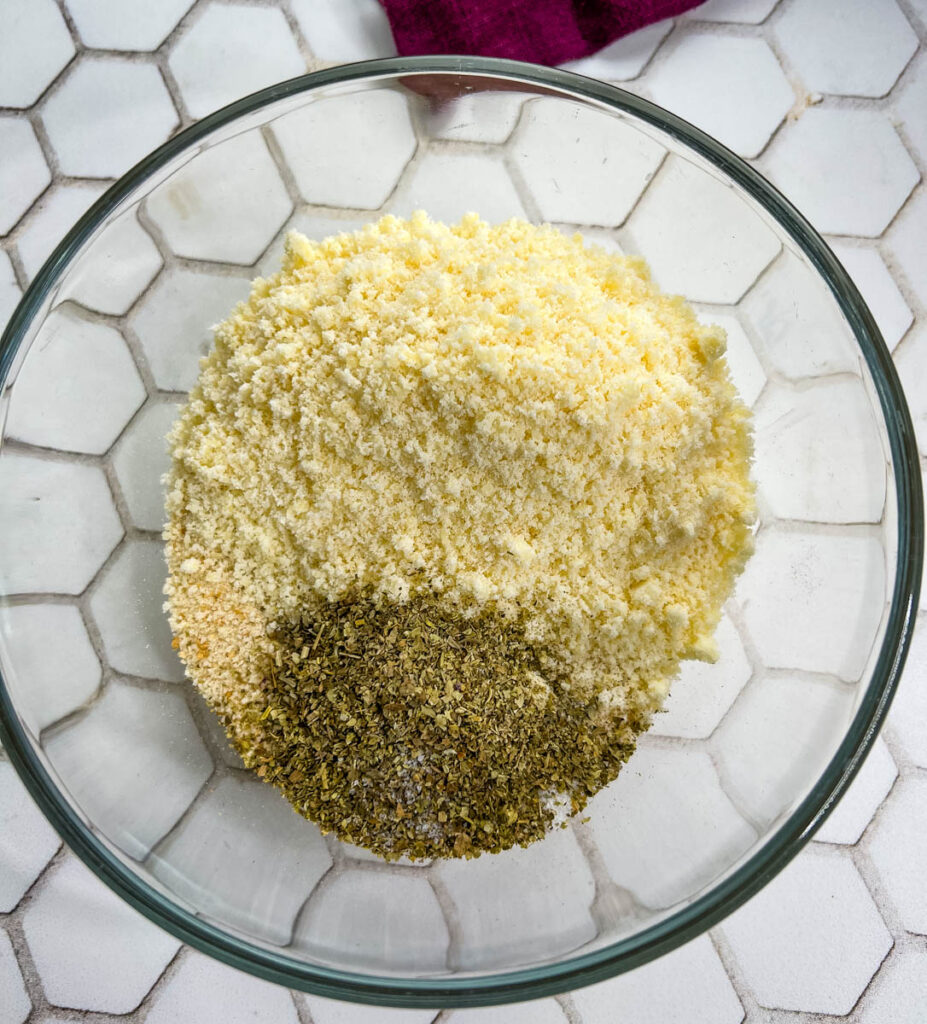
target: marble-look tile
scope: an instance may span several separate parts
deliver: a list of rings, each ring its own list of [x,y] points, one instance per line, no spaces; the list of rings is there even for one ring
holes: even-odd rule
[[[626,231],[632,245],[648,262],[659,285],[666,291],[681,294],[694,301],[723,304],[736,303],[778,252],[781,244],[775,234],[739,196],[712,175],[679,157],[670,156],[630,217]]]
[[[903,340],[894,354],[894,362],[902,384],[913,421],[919,449],[922,456],[927,456],[927,389],[923,386],[927,376],[927,327],[918,324],[910,334]]]
[[[108,450],[145,398],[145,390],[132,357],[120,332],[113,327],[84,320],[70,312],[56,310],[44,321],[20,369],[11,393],[6,432],[9,437],[38,446],[100,455]]]
[[[904,672],[887,720],[887,726],[904,755],[921,768],[927,769],[927,628],[923,623],[914,632]]]
[[[704,19],[716,22],[724,22],[758,24],[765,20],[776,6],[779,0],[709,0],[687,14],[687,18]]]
[[[162,266],[162,258],[154,242],[138,221],[134,210],[130,210],[109,224],[69,269],[62,291],[62,298],[68,297],[88,308],[105,314],[120,315],[125,313],[154,278]]]
[[[706,752],[696,749],[665,749],[641,745],[616,780],[590,800],[583,815],[600,851],[609,874],[617,884],[630,890],[647,907],[668,907],[686,898],[721,874],[755,842],[755,831],[744,821],[720,787],[718,777]]]
[[[0,36],[0,106],[26,108],[35,102],[75,53],[75,48],[60,10],[53,0],[5,0],[3,13],[4,29]]]
[[[172,637],[166,614],[163,609],[164,597],[162,590],[167,572],[160,540],[130,540],[122,548],[98,585],[90,600],[91,612],[99,628],[108,662],[115,671],[132,675],[177,682],[184,678],[184,668],[172,646]]]
[[[61,840],[34,803],[10,763],[0,762],[0,913],[8,913],[14,910],[25,893],[34,882],[61,845]]]
[[[129,1013],[139,1004],[179,948],[180,942],[143,918],[99,881],[76,858],[70,857],[57,868],[24,915],[21,923],[47,998],[57,1006],[119,1014]]]
[[[759,38],[730,37],[700,33],[684,36],[662,62],[646,76],[646,86],[650,97],[656,102],[699,127],[742,156],[753,157],[761,151],[794,103],[794,93],[773,53],[765,41]]]
[[[16,280],[11,261],[6,251],[0,249],[0,332],[4,329],[21,297],[21,292]]]
[[[356,970],[374,970],[388,962],[392,971],[410,976],[447,971],[448,927],[431,885],[422,873],[411,871],[402,876],[359,869],[346,870],[312,896],[294,935],[294,946],[320,961],[351,965]]]
[[[80,611],[74,605],[30,604],[7,607],[0,611],[0,628],[9,665],[5,673],[6,682],[16,701],[17,709],[29,727],[36,733],[80,707],[96,693],[101,681],[101,667],[88,636]]]
[[[285,115],[273,122],[273,131],[304,199],[311,204],[356,209],[377,209],[388,197],[417,146],[405,98],[400,93],[385,88],[340,96],[336,95],[309,101],[306,106]]]
[[[42,120],[63,174],[77,177],[108,178],[119,176],[167,138],[180,121],[159,71],[155,66],[111,57],[85,58],[80,59],[44,106]]]
[[[525,217],[525,211],[502,159],[489,160],[485,156],[463,153],[429,153],[402,184],[388,204],[389,212],[405,218],[421,208],[434,219],[448,223],[457,223],[467,212],[477,212],[485,220],[496,223],[515,217]]]
[[[760,352],[774,369],[792,380],[856,370],[858,363],[858,347],[850,329],[828,289],[823,285],[817,272],[792,252],[786,252],[767,270],[742,301],[740,308],[746,323],[752,327]]]
[[[753,345],[739,319],[734,312],[724,314],[707,310],[697,311],[700,322],[705,324],[723,327],[727,337],[726,357],[733,382],[738,391],[743,402],[750,407],[754,405],[766,383],[767,378]]]
[[[255,262],[292,211],[292,205],[273,159],[261,135],[255,130],[226,140],[200,153],[153,192],[146,201],[148,213],[163,233],[168,244],[177,256],[249,265]]]
[[[8,594],[41,592],[80,594],[124,534],[104,474],[98,467],[35,458],[15,453],[0,455],[0,512],[4,525],[0,548],[3,558],[0,574],[4,592]],[[74,515],[75,509],[81,509],[81,516]]]
[[[239,98],[282,80],[305,73],[307,68],[282,11],[275,7],[259,7],[230,3],[206,3],[173,45],[168,62],[190,116],[199,118]]]
[[[756,549],[737,587],[748,632],[764,663],[770,668],[799,669],[831,674],[847,680],[857,680],[866,666],[885,602],[885,564],[882,546],[876,537],[849,531],[839,536],[767,529],[759,534]]]
[[[388,20],[382,6],[375,0],[292,0],[291,6],[298,25],[314,56],[321,61],[342,63],[394,56],[396,51]]]
[[[756,476],[765,507],[777,518],[834,523],[878,522],[882,517],[885,500],[886,475],[885,456],[880,439],[881,431],[872,409],[870,398],[861,380],[855,378],[822,380],[806,390],[796,390],[780,385],[770,385],[757,407],[754,422]]]
[[[827,94],[878,97],[888,93],[918,46],[917,36],[894,0],[795,0],[776,22],[773,32],[787,58],[809,90]]]
[[[316,996],[305,995],[298,997],[309,1010],[313,1024],[431,1024],[437,1015],[437,1010],[418,1010],[389,1008],[355,1004],[332,1000]]]
[[[523,177],[544,219],[585,225],[618,226],[623,222],[652,178],[665,154],[663,147],[639,129],[608,112],[602,112],[562,99],[539,99],[528,104],[511,146],[511,156]]]
[[[47,738],[46,748],[50,763],[63,781],[74,802],[107,838],[134,859],[142,859],[182,816],[214,768],[180,692],[143,689],[112,681],[89,711]]]
[[[810,786],[836,751],[854,710],[854,693],[850,688],[835,682],[775,677],[757,680],[743,692],[716,734],[716,749],[720,773],[725,789],[752,819],[767,826],[805,797]]]
[[[236,970],[191,949],[185,952],[183,961],[164,986],[152,1008],[145,1018],[147,1024],[192,1024],[198,1022],[216,1021],[222,1024],[257,1024],[262,1021],[277,1024],[299,1024],[295,1004],[286,989]]]
[[[5,931],[0,928],[0,1005],[3,1009],[5,1024],[23,1024],[31,1011],[32,1005],[24,984],[10,939]]]
[[[7,233],[18,221],[40,193],[44,190],[51,180],[51,175],[32,126],[24,117],[4,116],[0,118],[0,235]]]
[[[860,838],[878,808],[888,794],[898,775],[898,770],[884,741],[880,737],[872,747],[862,768],[845,794],[814,837],[816,841],[847,845],[855,844]]]
[[[927,189],[922,188],[919,193],[902,212],[887,234],[885,244],[904,276],[908,284],[923,304],[927,302]]]
[[[921,858],[916,851],[923,851],[927,845],[927,779],[916,774],[899,782],[881,811],[868,849],[869,855],[884,888],[906,930],[927,936],[927,887],[925,889]]]
[[[159,0],[155,3],[145,0],[66,0],[66,5],[83,43],[89,48],[131,51],[153,51],[159,46],[193,4],[195,0]]]
[[[865,248],[832,242],[832,249],[852,278],[873,315],[889,349],[894,349],[912,323],[914,317],[878,251],[873,248]]]
[[[721,620],[715,635],[720,651],[720,658],[714,665],[692,660],[683,662],[679,677],[672,683],[669,696],[661,713],[655,715],[650,732],[655,735],[672,736],[695,739],[708,737],[717,726],[750,677],[752,670],[739,635],[726,614]]]
[[[567,1019],[559,1005],[553,999],[517,1004],[508,1004],[504,1007],[485,1007],[474,1009],[453,1011],[447,1019],[447,1024],[502,1024],[504,1017],[504,1024],[567,1024]]]
[[[927,50],[918,57],[912,74],[906,77],[906,81],[903,87],[895,92],[894,105],[905,137],[923,160],[927,160],[927,118],[923,115],[927,107]]]
[[[786,869],[720,926],[731,946],[742,976],[762,1007],[838,1015],[849,1013],[893,943],[871,896],[851,860],[810,849],[799,855]]]
[[[175,267],[162,274],[142,300],[130,318],[130,324],[139,340],[152,372],[157,387],[170,391],[188,391],[198,378],[200,359],[210,351],[213,340],[213,327],[229,316],[239,301],[247,299],[250,289],[250,277],[215,274]]]
[[[620,1018],[638,1024],[738,1024],[744,1019],[744,1011],[719,958],[707,936],[702,936],[652,962],[601,984],[588,987],[573,993],[573,1001],[583,1020],[594,1024],[613,1020],[615,1008],[620,1007]]]
[[[925,1003],[924,999],[925,983],[927,979],[927,950],[922,946],[912,946],[899,950],[895,950],[879,972],[862,999],[856,1018],[859,1024],[923,1024]]]
[[[636,78],[642,71],[673,27],[672,20],[661,20],[620,38],[590,56],[564,64],[563,68],[583,75],[608,81],[624,81]]]
[[[130,425],[114,449],[112,460],[114,469],[133,524],[140,529],[156,531],[161,529],[165,520],[163,475],[171,468],[166,436],[178,413],[180,406],[174,402],[153,402],[144,407]]]
[[[106,188],[106,184],[93,182],[77,182],[68,184],[55,184],[40,201],[37,209],[33,210],[18,237],[16,245],[26,274],[30,280],[35,277],[42,265],[77,220],[100,196]]]
[[[276,791],[250,774],[235,773],[212,783],[182,825],[153,852],[148,867],[170,890],[195,905],[202,914],[264,942],[280,945],[289,943],[296,918],[312,890],[331,865],[331,856],[317,827],[297,814]]]
[[[501,144],[510,136],[517,122],[526,98],[522,93],[505,91],[471,92],[434,106],[422,115],[427,119],[428,129],[436,138],[492,144]]]
[[[456,906],[459,921],[456,953],[461,969],[472,970],[521,966],[526,960],[544,959],[566,955],[594,937],[597,931],[589,910],[594,897],[594,881],[575,838],[570,830],[555,830],[539,843],[468,861],[450,860],[439,863],[436,870]]]
[[[804,111],[796,121],[783,128],[762,160],[762,169],[819,231],[830,234],[875,237],[882,233],[919,180],[919,174],[888,118],[881,111],[867,110],[810,108]]]

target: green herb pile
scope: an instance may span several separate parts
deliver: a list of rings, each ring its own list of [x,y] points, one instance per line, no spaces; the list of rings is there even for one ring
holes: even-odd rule
[[[432,599],[414,599],[406,605],[379,605],[361,598],[324,606],[317,614],[274,624],[268,632],[275,648],[260,701],[248,706],[231,736],[248,767],[279,788],[297,811],[345,841],[365,847],[387,859],[474,856],[540,840],[555,818],[553,795],[563,796],[572,814],[617,774],[647,723],[602,713],[597,702],[580,702],[550,668],[542,650],[526,639],[523,624],[487,612],[470,619]]]

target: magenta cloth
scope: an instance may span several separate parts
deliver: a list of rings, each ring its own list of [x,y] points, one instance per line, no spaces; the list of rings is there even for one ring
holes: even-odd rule
[[[618,38],[655,21],[676,15],[696,6],[704,0],[380,0],[388,16],[397,48],[400,55],[461,54],[501,57],[552,65],[587,56]]]

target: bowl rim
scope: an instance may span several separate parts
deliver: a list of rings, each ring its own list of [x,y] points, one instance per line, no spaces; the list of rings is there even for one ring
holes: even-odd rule
[[[156,924],[192,946],[236,968],[277,983],[319,995],[375,1005],[431,1008],[477,1006],[535,999],[598,982],[645,963],[687,942],[735,910],[782,870],[810,839],[855,777],[889,708],[906,658],[917,611],[924,550],[924,515],[918,450],[910,415],[893,362],[873,317],[846,271],[814,228],[761,174],[717,141],[679,117],[628,91],[572,72],[504,59],[463,56],[392,57],[336,66],[277,83],[221,108],[177,134],[135,165],[92,205],[55,249],[24,294],[0,339],[0,387],[4,384],[30,323],[84,242],[124,198],[170,160],[199,143],[214,131],[281,99],[326,86],[419,74],[478,76],[543,88],[625,112],[661,130],[713,165],[772,216],[800,248],[829,287],[865,358],[886,424],[895,479],[898,525],[896,572],[884,637],[865,694],[839,747],[808,794],[776,832],[733,873],[686,906],[636,934],[592,952],[567,957],[555,963],[502,973],[418,979],[363,974],[310,964],[253,943],[193,915],[135,874],[82,819],[61,795],[26,736],[0,675],[0,741],[34,800],[71,849],[112,890]]]

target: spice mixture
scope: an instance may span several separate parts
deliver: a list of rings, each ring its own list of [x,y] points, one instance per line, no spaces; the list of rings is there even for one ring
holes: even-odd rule
[[[722,330],[700,325],[683,300],[660,293],[643,263],[518,220],[492,227],[472,214],[450,227],[417,214],[407,221],[386,217],[360,231],[315,243],[292,233],[279,274],[255,281],[250,298],[216,329],[215,345],[169,438],[174,458],[167,503],[168,599],[175,641],[191,677],[215,708],[245,761],[323,829],[389,858],[472,855],[541,839],[565,799],[573,812],[615,776],[665,697],[682,658],[712,659],[719,610],[749,554],[754,513],[749,415],[729,381]]]

